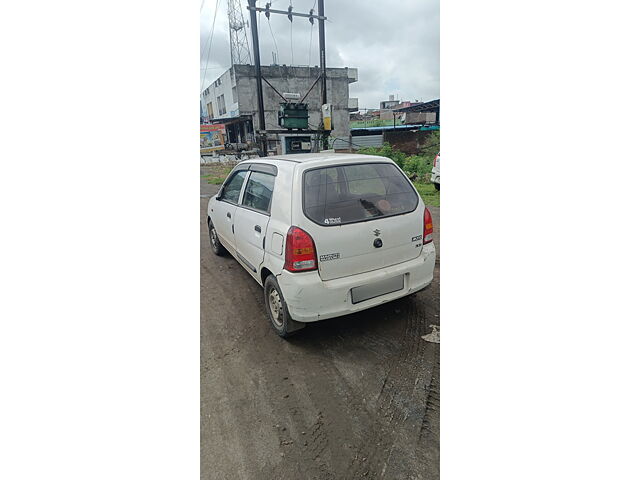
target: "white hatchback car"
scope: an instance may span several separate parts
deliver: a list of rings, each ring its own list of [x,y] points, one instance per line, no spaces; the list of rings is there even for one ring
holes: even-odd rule
[[[353,313],[417,292],[431,284],[436,259],[431,215],[410,181],[391,159],[376,156],[326,153],[316,153],[251,159],[238,164],[228,176],[217,195],[210,199],[207,212],[210,242],[215,255],[229,251],[263,288],[267,313],[277,333],[284,337],[311,322]]]

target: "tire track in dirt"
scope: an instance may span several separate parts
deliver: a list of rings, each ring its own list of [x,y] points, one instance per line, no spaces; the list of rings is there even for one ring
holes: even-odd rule
[[[376,415],[379,423],[373,426],[367,439],[358,449],[358,456],[369,458],[369,462],[353,462],[349,472],[349,478],[359,478],[365,476],[372,478],[384,477],[386,473],[387,478],[404,478],[408,475],[420,475],[415,470],[417,466],[415,451],[422,424],[428,397],[427,391],[431,375],[422,368],[425,363],[425,352],[426,342],[419,337],[426,331],[424,315],[418,303],[409,298],[399,306],[405,320],[404,329],[401,340],[402,348],[387,370],[384,381],[376,402]],[[396,443],[403,451],[402,462],[389,461],[394,454]],[[407,455],[407,449],[412,453]]]
[[[274,378],[272,365],[265,365],[260,374],[267,376],[268,399],[282,399],[270,404],[274,417],[281,419],[279,425],[288,425],[284,433],[279,432],[281,444],[291,442],[289,448],[299,463],[306,465],[305,476],[292,478],[301,478],[338,479],[345,478],[341,472],[347,471],[350,455],[345,455],[345,449],[350,450],[361,440],[363,432],[360,426],[370,423],[373,419],[362,402],[363,394],[353,390],[336,368],[327,352],[328,345],[321,341],[310,345],[307,340],[298,340],[299,347],[293,346],[294,351],[304,347],[305,368],[314,373],[310,376],[301,375],[299,371],[287,365],[287,370],[280,370],[295,388],[288,390],[283,390],[278,384],[278,380]],[[287,356],[295,363],[297,354]],[[283,395],[285,391],[291,393]]]
[[[439,466],[440,460],[439,447],[439,437],[440,431],[439,427],[440,397],[440,384],[439,380],[440,358],[440,350],[439,345],[431,344],[434,351],[435,360],[434,363],[434,374],[428,389],[428,396],[426,404],[422,423],[417,441],[417,455],[419,463],[423,465],[428,465],[431,467],[426,469],[425,478],[429,480],[439,480]],[[435,444],[436,448],[432,448]]]

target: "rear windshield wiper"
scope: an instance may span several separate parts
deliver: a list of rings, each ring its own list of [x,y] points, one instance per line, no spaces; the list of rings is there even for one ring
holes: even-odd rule
[[[365,199],[360,198],[359,201],[361,204],[371,215],[376,216],[381,216],[383,215],[382,211],[371,202]]]

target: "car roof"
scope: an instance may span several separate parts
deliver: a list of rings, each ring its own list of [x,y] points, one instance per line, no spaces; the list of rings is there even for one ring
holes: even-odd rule
[[[273,162],[274,164],[283,165],[287,163],[292,164],[304,164],[305,166],[316,166],[322,164],[328,164],[332,165],[346,163],[355,163],[375,161],[381,162],[389,162],[393,163],[393,161],[385,157],[370,155],[344,153],[324,152],[316,153],[294,154],[264,157],[260,157],[246,160],[239,163],[268,163]]]

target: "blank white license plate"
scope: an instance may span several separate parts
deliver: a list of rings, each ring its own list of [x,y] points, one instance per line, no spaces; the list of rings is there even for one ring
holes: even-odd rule
[[[400,276],[393,277],[377,282],[353,288],[351,290],[352,303],[356,304],[382,295],[402,290],[404,287],[404,275],[398,275]]]

